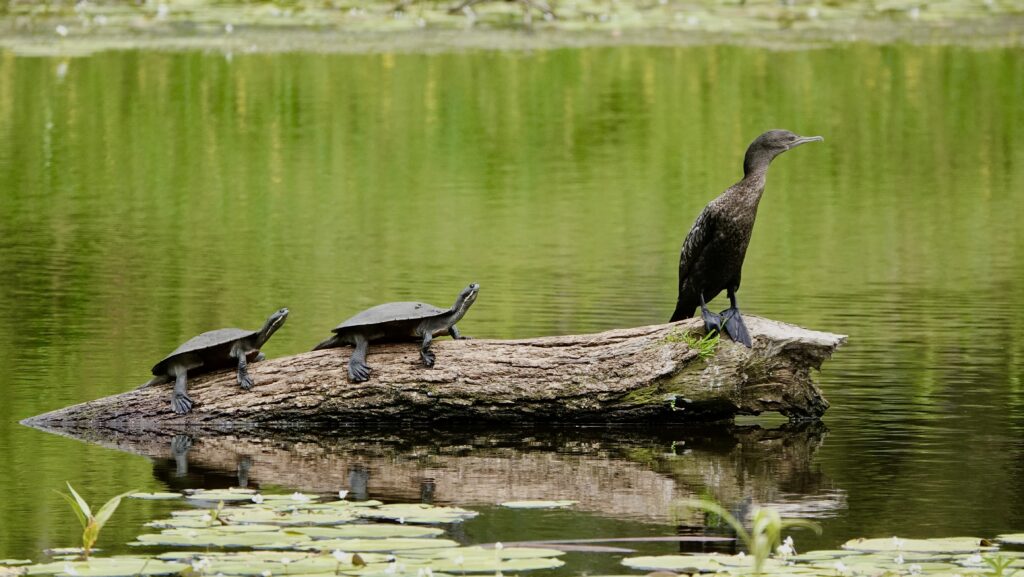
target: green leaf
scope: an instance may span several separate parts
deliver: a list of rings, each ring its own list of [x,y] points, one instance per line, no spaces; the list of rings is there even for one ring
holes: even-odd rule
[[[132,492],[126,492],[112,498],[105,503],[96,514],[95,519],[98,525],[100,530],[106,523],[119,506],[122,499],[130,494]]]
[[[58,492],[59,495],[68,502],[84,530],[89,521],[81,510],[76,500],[69,494]]]
[[[91,510],[89,506],[85,501],[72,487],[69,482],[66,482],[67,486],[74,498],[78,505],[80,510],[85,517],[90,518],[93,516]]]

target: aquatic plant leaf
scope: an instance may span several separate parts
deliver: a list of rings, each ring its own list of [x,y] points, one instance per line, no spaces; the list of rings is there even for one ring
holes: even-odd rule
[[[1024,545],[1024,533],[1017,533],[1015,534],[1003,534],[998,536],[997,539],[1000,542],[1007,544],[1020,545]]]
[[[317,540],[326,539],[350,539],[357,538],[374,539],[396,537],[414,538],[419,537],[434,537],[444,534],[443,530],[438,528],[407,525],[363,523],[339,526],[327,527],[316,526],[312,527],[300,527],[290,528],[286,531],[303,534]]]
[[[127,495],[129,498],[145,500],[168,500],[179,499],[183,497],[182,493],[160,492],[135,492]]]
[[[22,565],[31,564],[33,560],[27,559],[0,559],[0,565],[12,566],[17,565]]]
[[[689,573],[712,573],[725,570],[724,566],[717,561],[714,557],[705,555],[663,555],[661,556],[647,556],[629,557],[622,560],[622,564],[633,569],[656,571],[662,570]]]
[[[901,552],[954,554],[990,550],[996,547],[982,546],[980,538],[972,537],[963,537],[924,539],[905,539],[893,537],[870,539],[861,538],[848,541],[841,547],[849,550],[869,552],[886,552],[897,553]]]
[[[198,490],[185,496],[190,500],[216,502],[222,501],[225,502],[251,502],[255,492],[247,492],[235,489],[230,489],[226,490]]]
[[[434,571],[458,573],[488,573],[555,569],[563,566],[564,562],[555,558],[545,557],[514,559],[502,559],[493,556],[489,559],[483,558],[462,558],[435,560],[430,562],[429,566]]]
[[[315,541],[302,545],[298,549],[327,551],[340,550],[347,552],[391,552],[418,549],[433,549],[460,546],[457,542],[446,539],[422,538],[379,538],[377,539],[332,539]]]
[[[848,557],[852,555],[859,555],[859,552],[848,550],[821,550],[817,551],[810,551],[793,556],[788,559],[798,562],[808,562],[838,559],[844,557]]]
[[[88,560],[78,561],[63,561],[34,565],[27,567],[29,575],[59,575],[64,576],[77,575],[83,577],[125,577],[175,574],[185,570],[188,566],[183,564],[144,557],[121,556],[110,558],[100,558],[94,557]]]
[[[403,552],[403,558],[412,559],[454,559],[458,557],[469,558],[492,559],[496,557],[504,559],[558,557],[565,552],[555,549],[536,547],[507,547],[500,549],[477,546],[470,546],[454,549],[431,549]]]
[[[568,500],[521,500],[519,501],[511,501],[503,502],[499,505],[507,508],[520,509],[545,509],[566,508],[575,505],[578,501]]]
[[[281,532],[261,532],[228,534],[213,530],[200,530],[172,529],[161,533],[139,535],[137,539],[140,545],[179,547],[222,547],[289,548],[311,540],[308,536]]]
[[[404,523],[435,524],[460,522],[478,515],[477,512],[456,507],[436,506],[424,504],[390,504],[372,508],[360,508],[353,511],[356,515],[366,518],[394,520]]]

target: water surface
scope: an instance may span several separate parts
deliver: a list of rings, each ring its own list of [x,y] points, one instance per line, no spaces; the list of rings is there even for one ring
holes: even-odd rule
[[[446,306],[469,281],[482,283],[481,297],[459,327],[469,335],[506,338],[583,332],[666,321],[672,311],[678,247],[701,206],[740,177],[743,149],[761,131],[778,126],[827,139],[780,156],[771,170],[738,296],[749,312],[851,336],[820,378],[832,407],[814,432],[763,425],[766,446],[736,431],[587,432],[438,432],[425,441],[377,438],[344,438],[343,448],[286,442],[269,453],[251,450],[250,483],[287,489],[331,490],[361,484],[370,498],[472,502],[489,512],[462,528],[465,541],[676,534],[695,522],[665,510],[676,496],[712,494],[739,512],[768,503],[823,521],[823,537],[801,536],[797,545],[831,547],[853,536],[993,534],[1024,529],[1024,177],[1024,63],[1018,51],[852,45],[804,52],[776,52],[750,48],[627,48],[420,55],[244,55],[119,52],[67,60],[0,55],[0,456],[0,557],[37,557],[38,549],[74,542],[79,532],[54,490],[68,479],[94,500],[125,490],[237,483],[237,458],[205,458],[198,439],[187,474],[157,448],[118,451],[19,427],[20,418],[135,387],[155,361],[193,334],[221,326],[257,327],[273,310],[288,305],[293,315],[264,350],[272,357],[307,350],[350,313],[386,300],[420,300]],[[576,511],[521,515],[485,508],[497,500],[544,493],[582,501]],[[130,503],[102,543],[115,550],[166,504]],[[308,474],[281,475],[271,466],[307,453]],[[573,569],[616,571],[613,557],[576,561]],[[677,546],[658,543],[645,552],[669,552]],[[336,478],[322,472],[337,458]]]

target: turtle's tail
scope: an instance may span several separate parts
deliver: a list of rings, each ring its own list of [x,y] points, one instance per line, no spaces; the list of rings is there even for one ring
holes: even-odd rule
[[[139,386],[136,390],[145,388],[154,385],[162,384],[168,382],[169,378],[165,376],[155,376],[145,383]]]
[[[337,334],[333,336],[321,342],[314,347],[313,351],[319,350],[338,347],[342,345]]]

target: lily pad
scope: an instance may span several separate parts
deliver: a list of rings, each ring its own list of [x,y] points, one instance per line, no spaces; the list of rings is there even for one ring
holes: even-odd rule
[[[298,548],[305,550],[315,550],[326,551],[341,550],[347,552],[390,552],[420,549],[431,549],[460,546],[457,542],[446,539],[418,538],[381,538],[376,539],[334,539],[314,541]]]
[[[183,497],[183,495],[179,493],[163,492],[153,492],[149,493],[145,492],[137,492],[126,495],[130,498],[145,500],[168,500],[179,499]]]
[[[791,557],[790,560],[798,562],[810,562],[836,559],[853,555],[858,555],[858,552],[847,550],[821,550],[819,551],[810,551]]]
[[[493,558],[458,558],[433,561],[429,564],[433,571],[438,571],[456,573],[486,573],[507,572],[552,569],[562,567],[565,563],[558,559],[542,557],[538,558],[508,559]]]
[[[327,539],[350,539],[357,538],[374,539],[398,537],[414,538],[421,537],[434,537],[444,534],[444,530],[430,527],[389,524],[373,524],[361,523],[330,527],[301,527],[289,528],[286,532],[293,532],[306,535],[316,540]]]
[[[846,542],[842,547],[849,550],[869,552],[884,552],[896,554],[902,552],[925,553],[940,553],[949,555],[979,551],[991,550],[995,547],[981,545],[981,538],[969,537],[962,537],[927,539],[905,539],[894,537],[890,538],[861,539],[854,539]]]
[[[173,529],[157,534],[145,534],[137,537],[138,545],[180,547],[220,547],[229,548],[242,547],[265,548],[290,548],[311,540],[308,536],[281,532],[261,532],[228,534],[213,530],[195,530]]]
[[[427,524],[456,523],[475,517],[479,513],[457,507],[435,506],[424,504],[390,504],[372,508],[362,508],[352,511],[358,516],[368,518],[393,520],[402,523]]]
[[[520,501],[512,501],[504,502],[500,504],[503,507],[517,509],[546,509],[567,508],[575,505],[578,501],[568,500],[522,500]]]
[[[1019,545],[1024,545],[1024,533],[1017,533],[1015,534],[1003,534],[998,536],[997,539],[999,541],[1006,544]]]
[[[506,547],[501,549],[476,546],[470,546],[453,549],[439,549],[410,551],[403,553],[403,557],[411,560],[419,558],[426,559],[454,559],[458,557],[489,559],[495,558],[510,559],[556,557],[563,555],[563,551],[555,549],[535,547]]]
[[[94,557],[86,561],[65,561],[34,565],[27,567],[28,575],[44,575],[48,574],[64,576],[77,575],[83,577],[125,577],[175,574],[185,570],[188,566],[181,563],[171,562],[150,558],[121,556],[123,557],[103,558]]]
[[[630,568],[651,571],[657,571],[661,570],[690,573],[716,573],[726,568],[713,557],[705,555],[664,555],[660,556],[646,556],[630,557],[623,559],[622,564]]]
[[[186,498],[192,500],[216,502],[222,501],[227,502],[252,502],[252,498],[256,493],[255,491],[238,489],[227,489],[225,490],[197,490],[185,496]]]
[[[22,565],[31,564],[33,560],[27,559],[0,559],[0,565],[12,566],[17,565]]]

